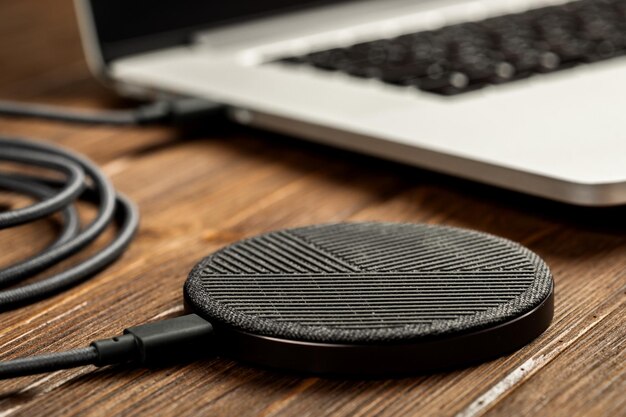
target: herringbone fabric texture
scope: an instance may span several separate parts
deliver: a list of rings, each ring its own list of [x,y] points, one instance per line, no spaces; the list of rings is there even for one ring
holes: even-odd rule
[[[389,223],[342,223],[299,228],[269,233],[235,243],[202,260],[191,272],[185,287],[187,301],[208,319],[237,329],[264,335],[298,340],[353,343],[383,343],[416,338],[434,337],[477,330],[511,320],[535,308],[550,295],[553,284],[549,269],[538,256],[516,243],[487,234],[451,227]]]

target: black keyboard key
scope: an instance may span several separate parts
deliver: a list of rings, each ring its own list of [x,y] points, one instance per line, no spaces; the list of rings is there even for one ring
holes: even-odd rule
[[[383,68],[379,76],[382,81],[392,84],[399,85],[410,85],[418,78],[425,74],[425,69],[420,66],[405,65],[407,66],[398,66]]]
[[[551,8],[538,16],[534,22],[538,36],[546,45],[548,49],[559,57],[560,62],[564,63],[579,60],[586,56],[590,44],[585,40],[580,38],[578,33],[577,22],[572,14],[564,13],[562,9],[556,8]]]
[[[353,65],[347,68],[346,68],[345,72],[351,75],[362,78],[379,78],[382,72],[381,69],[373,66],[365,65]]]
[[[328,70],[338,70],[351,63],[351,61],[343,49],[338,48],[309,54],[304,57],[304,61],[318,68]]]
[[[465,91],[469,84],[469,78],[465,74],[458,72],[451,72],[447,71],[440,74],[435,74],[415,80],[414,85],[422,90],[447,95],[453,95]]]
[[[589,42],[588,54],[585,58],[590,61],[609,58],[618,54],[625,46],[625,33],[624,22],[616,18],[616,14],[614,9],[603,2],[598,1],[597,4],[584,4],[578,7],[575,14],[579,22],[580,33],[581,37]]]
[[[412,47],[401,44],[402,43],[391,42],[387,48],[388,53],[387,57],[387,61],[388,65],[402,66],[411,63],[415,61],[415,58]]]

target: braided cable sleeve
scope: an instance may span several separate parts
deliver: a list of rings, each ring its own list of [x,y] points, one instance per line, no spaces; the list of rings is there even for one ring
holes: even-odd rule
[[[97,360],[98,354],[94,347],[90,346],[88,347],[62,352],[15,359],[7,361],[0,361],[0,380],[42,373],[50,372],[82,366],[93,364]]]
[[[40,200],[29,206],[0,213],[0,230],[47,217],[56,212],[62,212],[63,225],[59,237],[50,245],[39,253],[0,270],[0,287],[10,286],[35,275],[85,249],[103,233],[113,223],[117,224],[117,234],[104,248],[85,260],[65,270],[29,284],[0,291],[0,311],[17,307],[49,296],[79,283],[106,267],[122,254],[132,239],[138,226],[139,215],[135,206],[128,198],[117,192],[101,170],[92,162],[85,157],[51,144],[24,139],[9,138],[0,136],[0,161],[14,162],[31,167],[50,169],[60,172],[66,177],[62,180],[52,179],[44,175],[37,176],[0,172],[0,188],[32,196]],[[94,219],[82,229],[79,224],[75,204],[79,199],[96,205],[98,210]]]

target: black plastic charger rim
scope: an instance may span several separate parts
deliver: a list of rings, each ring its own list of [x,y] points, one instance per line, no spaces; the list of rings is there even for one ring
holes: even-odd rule
[[[553,281],[548,267],[538,256],[517,243],[488,234],[451,227],[395,223],[337,223],[277,231],[236,242],[203,259],[191,272],[185,286],[185,299],[189,308],[212,322],[220,336],[222,353],[243,360],[274,367],[320,373],[373,375],[415,372],[458,366],[487,359],[512,351],[534,339],[550,325],[553,312]]]

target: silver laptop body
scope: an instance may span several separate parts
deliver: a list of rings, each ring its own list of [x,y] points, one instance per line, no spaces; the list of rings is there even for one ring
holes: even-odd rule
[[[229,105],[232,118],[238,122],[498,186],[577,205],[604,206],[626,204],[626,57],[622,56],[495,85],[462,94],[444,95],[422,91],[412,86],[391,85],[374,78],[355,77],[340,71],[324,71],[309,65],[287,65],[277,59],[438,28],[563,3],[546,0],[392,0],[328,2],[277,13],[265,13],[190,30],[185,43],[170,42],[158,47],[134,49],[115,40],[107,45],[122,45],[116,53],[105,56],[103,36],[110,36],[98,26],[107,0],[76,0],[76,5],[85,49],[92,71],[123,94],[147,97],[170,94],[202,97]],[[172,13],[176,13],[176,3],[172,2]]]

